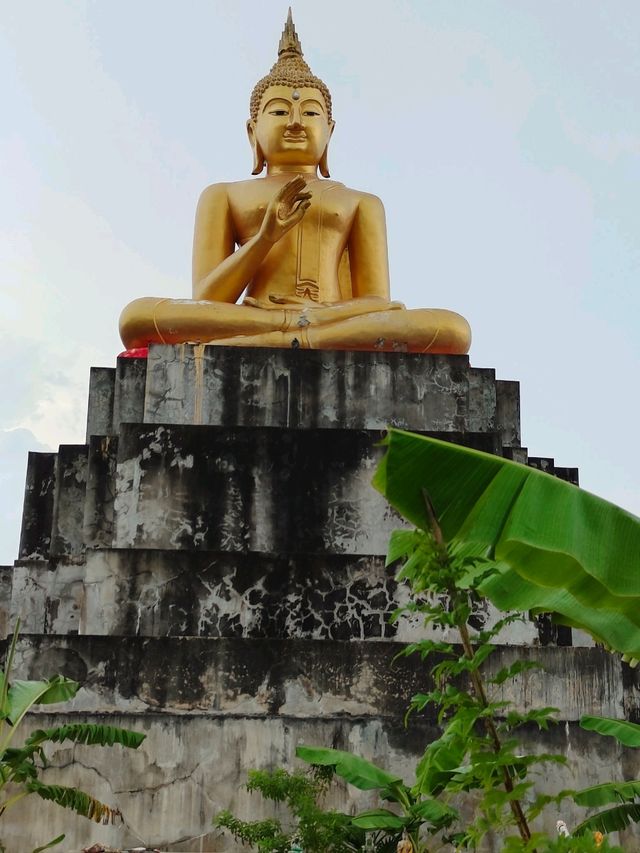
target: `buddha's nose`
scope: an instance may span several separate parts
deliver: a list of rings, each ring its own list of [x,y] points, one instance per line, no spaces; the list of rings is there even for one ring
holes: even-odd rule
[[[301,112],[299,104],[294,103],[290,109],[288,125],[286,126],[289,128],[297,129],[302,127]]]

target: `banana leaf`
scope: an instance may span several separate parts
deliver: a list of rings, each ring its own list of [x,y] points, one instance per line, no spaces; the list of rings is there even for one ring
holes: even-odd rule
[[[24,745],[27,750],[38,746],[45,742],[63,742],[67,739],[79,744],[92,745],[111,746],[118,744],[131,749],[137,749],[146,738],[144,734],[113,726],[98,724],[74,723],[46,730],[37,730],[28,737]]]
[[[410,808],[410,813],[413,817],[429,823],[443,827],[451,824],[454,820],[458,818],[458,812],[440,801],[433,799],[424,799],[413,804]]]
[[[333,767],[335,773],[360,790],[387,789],[399,785],[403,785],[402,779],[385,771],[359,756],[343,751],[330,748],[299,746],[296,749],[296,756],[310,764],[315,765]]]
[[[580,835],[586,832],[592,832],[597,831],[601,832],[605,835],[612,832],[624,830],[632,823],[640,821],[640,804],[632,803],[626,803],[598,813],[588,818],[576,827],[573,831],[573,835]]]
[[[43,799],[55,802],[59,806],[69,809],[97,823],[110,824],[115,824],[118,820],[122,822],[122,816],[120,810],[109,806],[81,790],[70,787],[46,784],[36,780],[32,780],[26,783],[26,787],[30,793],[34,793]]]
[[[598,641],[635,659],[640,658],[640,519],[618,507],[579,488],[540,471],[490,454],[391,428],[386,439],[387,450],[372,483],[413,526],[429,529],[423,492],[428,494],[445,539],[464,547],[466,552],[494,560],[496,572],[483,580],[479,588],[499,609],[553,613],[559,622],[588,631]]]
[[[378,830],[382,830],[386,832],[393,832],[402,831],[411,820],[397,815],[386,809],[375,809],[369,811],[358,813],[351,821],[353,825],[366,831]]]
[[[640,796],[640,782],[631,781],[629,782],[613,782],[603,783],[583,789],[572,794],[573,799],[579,806],[589,807],[600,806],[612,803],[635,802]]]
[[[580,720],[580,727],[586,730],[593,731],[605,736],[611,736],[615,738],[624,745],[630,747],[640,747],[640,725],[628,721],[588,715],[583,715]]]
[[[6,701],[8,718],[12,725],[16,726],[34,704],[53,704],[66,701],[75,696],[79,688],[78,682],[68,679],[63,676],[58,675],[46,681],[32,681],[14,680],[9,687]]]
[[[33,850],[32,853],[40,853],[53,847],[60,843],[67,837],[63,834],[61,834],[44,845],[38,847]]]

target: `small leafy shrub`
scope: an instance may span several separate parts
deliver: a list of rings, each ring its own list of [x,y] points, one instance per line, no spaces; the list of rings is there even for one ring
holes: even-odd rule
[[[353,825],[349,816],[340,812],[326,811],[320,805],[333,776],[333,771],[318,767],[305,772],[290,773],[281,769],[273,771],[250,771],[246,790],[259,792],[263,798],[274,803],[286,805],[292,818],[293,828],[285,828],[276,818],[250,822],[240,820],[227,811],[222,812],[213,820],[216,826],[226,829],[240,842],[248,844],[262,853],[287,853],[296,841],[306,853],[345,853],[360,849],[365,840],[365,833]]]

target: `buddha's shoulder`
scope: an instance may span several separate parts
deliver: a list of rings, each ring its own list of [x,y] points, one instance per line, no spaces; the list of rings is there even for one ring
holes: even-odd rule
[[[339,184],[342,190],[350,194],[359,200],[375,200],[380,201],[379,197],[371,193],[365,191],[352,188],[347,186],[343,184]]]
[[[347,188],[357,202],[362,205],[373,207],[382,207],[383,205],[382,200],[376,195],[365,191],[349,189]]]
[[[344,189],[348,194],[350,206],[354,212],[365,221],[376,222],[384,219],[385,215],[384,206],[382,201],[378,196],[368,192],[352,189],[345,187]]]
[[[233,186],[233,184],[227,183],[215,183],[206,187],[200,194],[200,204],[217,203],[223,200],[227,200],[229,196],[229,187]]]
[[[223,204],[231,208],[249,202],[268,198],[270,193],[274,193],[276,188],[270,186],[263,180],[253,178],[241,181],[218,183],[212,184],[204,189],[200,197],[200,204],[206,206]]]
[[[377,196],[370,193],[347,186],[346,184],[328,179],[322,181],[322,185],[328,187],[335,187],[336,190],[346,194],[358,201],[377,200],[379,203],[380,199]]]

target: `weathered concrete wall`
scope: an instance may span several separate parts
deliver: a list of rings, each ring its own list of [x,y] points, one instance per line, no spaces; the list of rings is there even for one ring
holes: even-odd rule
[[[249,768],[291,766],[297,743],[350,748],[411,778],[417,756],[438,731],[432,716],[415,717],[406,730],[402,718],[411,695],[427,686],[421,661],[395,658],[400,645],[424,634],[421,624],[408,614],[391,626],[388,616],[408,599],[384,561],[389,533],[402,523],[369,484],[382,450],[378,442],[387,423],[417,430],[528,463],[527,449],[521,447],[518,383],[496,380],[493,370],[471,368],[466,357],[183,346],[152,347],[149,359],[119,360],[117,368],[91,371],[87,446],[62,446],[58,454],[30,454],[20,555],[10,576],[2,575],[0,621],[24,620],[18,663],[22,677],[39,677],[61,672],[82,682],[82,689],[60,716],[38,713],[41,726],[72,719],[106,720],[149,733],[139,753],[58,747],[49,777],[63,783],[79,782],[126,814],[123,828],[95,827],[37,802],[25,801],[1,828],[9,853],[18,853],[65,830],[69,852],[101,839],[113,846],[147,844],[177,851],[231,850],[231,842],[210,829],[212,815],[228,806],[247,818],[264,814],[262,803],[242,789]],[[521,709],[543,704],[558,706],[563,724],[551,733],[524,732],[539,750],[557,749],[570,757],[570,770],[556,771],[544,786],[578,786],[613,776],[638,776],[637,757],[576,728],[580,712],[640,716],[637,677],[615,659],[593,648],[590,640],[541,618],[506,628],[492,666],[498,668],[524,656],[541,654],[548,671],[522,673],[510,693]],[[544,458],[531,463],[575,482],[577,473]],[[337,788],[333,805],[355,808],[355,791]],[[490,625],[498,614],[485,604],[476,613],[477,624]],[[374,805],[375,794],[359,798],[359,806]],[[570,824],[575,814],[567,808],[562,815]]]
[[[114,435],[93,435],[90,439],[88,449],[86,493],[83,520],[83,536],[85,549],[110,547],[113,541],[114,507],[118,441]]]
[[[0,639],[5,637],[11,632],[11,619],[10,615],[13,575],[13,567],[9,566],[0,566]]]
[[[256,553],[191,553],[156,550],[112,550],[95,551],[88,556],[85,579],[85,605],[80,629],[82,634],[149,637],[178,636],[323,639],[340,640],[385,638],[404,639],[417,633],[406,622],[390,625],[389,614],[407,600],[404,586],[398,588],[391,570],[385,568],[382,557],[327,554],[319,555],[280,556]]]
[[[470,368],[467,357],[426,356],[402,353],[354,353],[224,348],[182,345],[152,347],[148,364],[145,359],[119,359],[116,369],[94,369],[91,376],[88,421],[89,447],[62,446],[58,454],[30,454],[20,556],[22,562],[72,556],[81,559],[85,549],[133,544],[131,520],[125,521],[128,501],[138,502],[137,484],[145,493],[155,464],[162,488],[175,486],[175,471],[161,471],[152,425],[169,440],[177,427],[177,440],[186,440],[189,426],[227,427],[230,441],[242,431],[267,425],[303,434],[311,430],[370,431],[372,436],[390,424],[417,430],[501,454],[527,464],[527,450],[520,447],[520,414],[517,382],[497,381],[493,370]],[[166,540],[204,533],[196,516],[173,522],[173,531],[154,541],[142,529],[134,535],[136,546],[169,547]],[[312,440],[299,438],[308,456],[319,458],[333,439],[325,435],[315,449]],[[552,460],[534,460],[534,464],[575,482],[575,469],[554,469]],[[122,482],[119,528],[115,514],[117,459]],[[196,433],[200,459],[206,452],[205,432]],[[211,453],[204,463],[209,469],[224,466],[224,457],[214,460]],[[294,471],[313,468],[312,461],[295,458]],[[184,474],[189,454],[183,463],[176,454],[173,465]],[[149,459],[136,464],[136,442],[140,453],[152,453]],[[174,504],[186,500],[178,491],[173,493]],[[204,495],[193,494],[190,503],[200,502]],[[127,487],[127,464],[131,470],[131,482]],[[321,482],[307,484],[309,493]],[[196,471],[184,476],[193,483]],[[373,462],[377,452],[371,451],[368,461]],[[184,522],[186,534],[177,529]]]
[[[19,616],[22,632],[36,634],[66,634],[78,632],[80,616],[84,604],[85,590],[84,584],[85,568],[83,564],[72,558],[62,558],[45,562],[31,563],[15,563],[10,601],[10,619],[12,627]]]
[[[144,416],[145,423],[312,428],[383,429],[390,425],[417,430],[493,433],[496,429],[497,409],[497,385],[494,371],[470,368],[467,356],[440,356],[412,354],[308,351],[285,349],[240,350],[236,348],[178,345],[151,348],[147,376]],[[514,437],[519,435],[519,412],[504,405],[502,413]]]
[[[89,444],[91,437],[97,435],[105,435],[113,432],[113,416],[116,372],[115,368],[108,368],[92,367],[90,371],[89,392],[90,405],[88,406],[86,436],[86,443]]]
[[[80,634],[154,637],[185,636],[289,639],[374,640],[385,639],[411,643],[427,634],[420,617],[406,612],[392,623],[391,614],[408,603],[408,587],[395,581],[395,567],[385,567],[383,556],[336,554],[292,554],[283,556],[261,553],[164,551],[156,549],[105,549],[88,553],[84,586],[84,604],[80,627]],[[548,623],[537,619],[506,627],[500,635],[503,642],[519,644],[549,644]],[[477,626],[494,624],[499,616],[486,601],[479,602],[474,617]],[[443,635],[455,641],[457,634]]]
[[[24,843],[42,843],[65,831],[68,839],[58,848],[65,853],[76,853],[97,841],[116,849],[142,846],[180,853],[238,850],[228,837],[211,827],[211,818],[226,807],[247,821],[275,815],[257,794],[250,794],[238,783],[251,769],[302,766],[294,757],[296,746],[325,744],[352,751],[398,773],[408,782],[412,781],[417,754],[438,732],[434,726],[414,719],[405,731],[401,720],[394,721],[334,715],[309,718],[270,716],[255,720],[233,716],[143,715],[81,716],[89,722],[114,724],[143,731],[148,737],[138,751],[57,746],[51,750],[54,765],[43,777],[51,781],[82,787],[106,802],[120,807],[125,818],[122,826],[99,826],[32,798],[20,803],[20,820],[3,818],[2,838],[9,853],[24,853],[31,848]],[[603,749],[603,742],[570,722],[540,735],[535,729],[524,732],[523,744],[532,751],[556,751],[568,757],[568,766],[543,769],[545,792],[554,793],[576,784],[591,785],[612,778],[633,778],[640,769],[632,756]],[[327,806],[351,812],[381,805],[374,793],[359,793],[349,786],[337,785],[326,800]],[[551,808],[536,827],[553,833],[559,816],[571,823],[569,810]],[[622,834],[622,847],[628,853],[640,850],[637,839],[629,832]],[[33,724],[48,728],[61,722],[55,715],[38,714]]]
[[[115,511],[114,546],[219,551],[252,551],[276,553],[385,553],[389,531],[400,524],[384,500],[369,484],[377,461],[382,456],[381,433],[344,430],[308,430],[175,426],[146,427],[124,424],[119,437]]]
[[[53,750],[54,766],[47,778],[83,786],[124,812],[125,825],[109,828],[70,819],[46,805],[28,800],[21,808],[21,825],[11,822],[2,828],[9,853],[24,853],[24,826],[40,827],[32,841],[44,841],[44,815],[47,833],[68,832],[68,852],[99,840],[114,846],[148,845],[175,851],[220,851],[234,848],[229,839],[211,829],[210,819],[227,806],[247,820],[270,814],[261,799],[242,790],[249,769],[293,765],[296,745],[325,745],[352,750],[412,780],[418,756],[438,731],[432,714],[413,716],[405,728],[402,713],[412,693],[430,686],[417,659],[395,659],[395,643],[282,641],[224,641],[193,638],[144,640],[132,638],[115,643],[106,638],[24,638],[19,651],[22,671],[33,678],[55,670],[83,679],[86,685],[71,705],[71,717],[116,724],[146,732],[148,738],[138,752],[60,747]],[[638,678],[602,650],[548,648],[537,652],[503,647],[490,665],[493,671],[524,656],[543,660],[545,672],[527,671],[515,682],[514,697],[521,710],[544,704],[558,706],[563,724],[546,732],[526,728],[521,740],[533,752],[558,752],[568,757],[569,765],[541,773],[540,787],[550,794],[566,787],[585,786],[612,778],[637,778],[640,771],[639,751],[612,748],[610,741],[579,729],[576,722],[581,713],[638,715]],[[338,785],[329,802],[345,810],[378,806],[375,793],[364,794]],[[553,832],[558,813],[553,807],[537,825]],[[47,727],[61,721],[51,714],[37,714],[37,725]],[[564,805],[560,814],[571,825],[578,813]],[[629,834],[624,846],[629,851],[639,849],[634,836]]]
[[[19,550],[19,559],[46,560],[50,554],[56,475],[56,465],[57,453],[29,453],[28,459],[22,522]]]
[[[332,714],[401,719],[413,694],[433,686],[419,658],[398,657],[398,645],[393,642],[316,640],[189,637],[120,637],[116,643],[110,636],[39,636],[26,637],[21,643],[18,665],[33,678],[42,678],[52,671],[61,672],[83,683],[83,688],[69,707],[75,713],[130,712],[236,714],[258,717],[270,714],[305,716]],[[584,712],[613,717],[623,711],[635,717],[639,714],[638,680],[631,670],[622,680],[623,667],[618,658],[599,649],[547,647],[543,649],[503,646],[488,660],[487,677],[517,660],[538,659],[545,669],[524,671],[506,688],[494,689],[497,700],[508,696],[519,711],[535,706],[557,706],[562,721],[577,721]],[[581,677],[567,683],[572,673]]]
[[[79,556],[84,552],[85,546],[83,525],[86,493],[87,473],[87,445],[62,445],[57,454],[55,476],[56,485],[53,508],[52,529],[50,552],[51,556]]]

